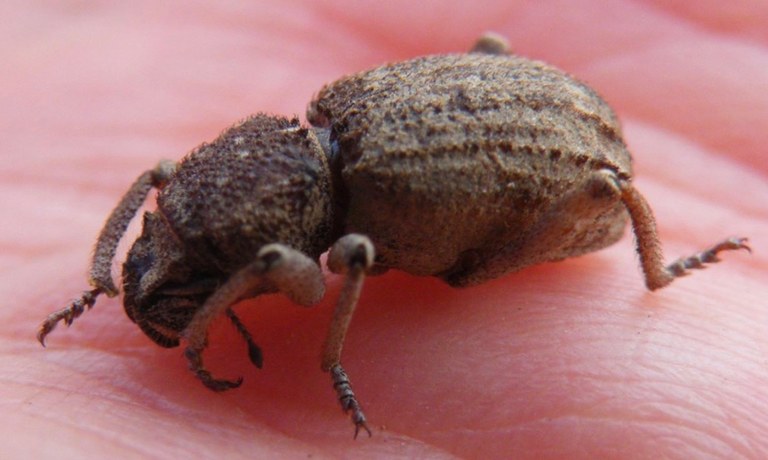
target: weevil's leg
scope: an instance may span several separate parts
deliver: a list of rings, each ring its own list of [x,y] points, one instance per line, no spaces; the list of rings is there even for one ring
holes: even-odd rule
[[[470,50],[471,53],[479,53],[497,55],[503,55],[510,54],[511,50],[508,41],[501,35],[491,32],[487,32],[478,39]]]
[[[719,262],[718,253],[725,250],[731,250],[744,249],[751,253],[751,248],[746,244],[748,239],[744,237],[733,237],[727,238],[705,250],[687,257],[680,258],[671,264],[667,265],[666,269],[676,277],[687,275],[686,269],[702,269],[707,267],[703,264]]]
[[[257,289],[267,288],[279,291],[300,305],[310,306],[318,302],[323,296],[325,287],[321,269],[316,262],[300,252],[280,244],[271,244],[262,247],[254,261],[233,275],[208,298],[181,335],[189,342],[184,354],[190,362],[190,368],[205,386],[215,391],[222,391],[239,386],[242,380],[231,381],[215,379],[204,367],[201,354],[206,345],[208,328],[213,319],[224,313],[235,303]]]
[[[45,338],[55,327],[59,322],[63,320],[67,326],[71,325],[75,318],[79,317],[86,309],[92,308],[97,298],[103,291],[99,288],[83,292],[81,296],[73,301],[68,307],[49,314],[40,326],[37,335],[37,340],[45,347]]]
[[[702,252],[686,258],[680,259],[669,265],[664,265],[662,252],[656,229],[655,219],[649,206],[643,197],[629,182],[619,180],[618,185],[621,192],[621,199],[630,215],[636,242],[637,251],[640,257],[642,269],[645,277],[646,286],[650,290],[656,290],[669,284],[676,278],[688,274],[687,269],[705,268],[705,263],[713,263],[718,261],[717,254],[723,250],[750,249],[746,244],[747,238],[730,238],[719,243]]]
[[[117,295],[118,291],[111,277],[111,266],[120,240],[138,210],[145,200],[147,195],[152,188],[162,188],[174,174],[176,169],[176,163],[168,160],[162,160],[153,169],[146,171],[138,177],[121,199],[108,218],[98,237],[91,263],[89,283],[95,288],[84,292],[67,307],[49,315],[39,328],[37,335],[38,339],[44,347],[45,338],[62,319],[68,326],[87,309],[93,307],[97,297],[102,293],[110,297]]]
[[[92,261],[90,273],[91,284],[99,288],[110,297],[117,295],[118,291],[111,277],[111,266],[120,240],[134,216],[145,200],[149,192],[153,188],[162,189],[176,171],[176,163],[168,160],[162,160],[152,170],[146,171],[137,179],[112,212],[98,237]]]
[[[253,340],[252,336],[230,307],[225,312],[248,346],[248,354],[251,361],[257,368],[261,369],[263,364],[263,355],[260,348]]]
[[[366,423],[366,418],[352,389],[349,379],[340,362],[344,339],[360,295],[366,272],[373,264],[375,255],[373,245],[367,237],[355,234],[351,234],[343,237],[334,244],[329,254],[328,265],[332,272],[347,275],[337,303],[325,343],[321,366],[323,371],[330,372],[335,390],[342,408],[344,412],[350,415],[355,427],[355,439],[362,427],[371,437],[371,432]]]

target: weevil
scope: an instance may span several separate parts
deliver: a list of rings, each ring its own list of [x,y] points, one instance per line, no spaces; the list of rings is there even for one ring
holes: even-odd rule
[[[239,300],[278,291],[300,305],[311,306],[323,298],[325,286],[318,257],[330,247],[327,267],[345,278],[324,346],[321,369],[330,373],[339,402],[358,430],[371,431],[341,363],[341,349],[366,276],[395,269],[421,276],[435,276],[456,287],[474,285],[541,262],[561,260],[597,250],[618,241],[630,220],[647,288],[655,291],[695,268],[717,261],[719,251],[748,248],[745,238],[728,238],[701,252],[665,266],[651,209],[632,183],[631,160],[615,113],[590,87],[548,64],[512,55],[503,39],[487,34],[468,53],[428,56],[390,64],[342,78],[322,88],[306,111],[311,127],[303,127],[298,120],[257,113],[228,129],[212,142],[199,146],[178,163],[163,161],[139,177],[109,216],[97,240],[90,271],[91,289],[43,322],[37,335],[41,343],[59,322],[69,325],[103,294],[111,298],[120,292],[110,274],[118,243],[151,189],[158,189],[157,209],[144,214],[142,232],[127,254],[121,277],[125,312],[152,341],[165,348],[186,342],[185,356],[194,374],[211,390],[222,391],[239,386],[242,380],[215,379],[201,361],[209,326],[215,318],[225,314],[246,341],[251,362],[262,367],[262,352],[232,308]]]

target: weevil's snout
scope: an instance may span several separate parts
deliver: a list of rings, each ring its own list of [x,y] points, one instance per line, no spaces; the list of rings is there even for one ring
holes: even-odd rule
[[[134,320],[144,333],[160,346],[168,348],[179,346],[181,334],[187,327],[195,314],[204,302],[204,298],[189,296],[154,296],[145,304],[135,308],[136,315]],[[128,311],[128,305],[126,301],[126,311]]]

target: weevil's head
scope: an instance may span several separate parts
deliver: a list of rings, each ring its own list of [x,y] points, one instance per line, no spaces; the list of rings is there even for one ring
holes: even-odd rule
[[[163,347],[174,347],[179,345],[180,336],[207,298],[215,289],[218,284],[218,277],[193,269],[186,261],[184,252],[168,227],[164,219],[157,213],[145,213],[144,218],[143,231],[132,247],[123,266],[124,307],[129,318],[137,324],[148,337]]]

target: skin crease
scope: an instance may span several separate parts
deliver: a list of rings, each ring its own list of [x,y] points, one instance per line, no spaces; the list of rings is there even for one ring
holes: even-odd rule
[[[768,80],[768,9],[758,0],[728,10],[721,2],[698,2],[694,12],[683,2],[580,1],[556,2],[441,2],[294,2],[256,6],[246,2],[199,6],[155,6],[155,2],[3,2],[0,13],[6,20],[0,45],[3,67],[0,150],[0,292],[5,300],[0,311],[0,451],[3,458],[178,458],[183,456],[235,458],[302,457],[648,458],[762,457],[768,453],[768,242],[768,155],[768,94],[763,83]],[[375,435],[352,441],[353,426],[340,412],[327,375],[319,372],[319,353],[342,279],[329,275],[329,290],[322,304],[305,310],[276,295],[246,302],[235,308],[264,351],[264,369],[256,370],[247,360],[245,346],[226,320],[214,325],[205,359],[216,376],[245,378],[242,388],[219,395],[208,391],[187,371],[181,348],[165,350],[154,345],[124,316],[120,299],[102,299],[70,328],[58,327],[43,350],[33,337],[40,320],[86,288],[88,254],[105,217],[134,178],[161,158],[175,159],[255,110],[301,116],[314,91],[336,77],[387,62],[429,53],[463,51],[486,29],[506,35],[517,52],[558,65],[594,86],[618,111],[634,161],[638,187],[654,208],[669,262],[731,235],[750,236],[753,251],[723,254],[724,261],[655,293],[645,292],[629,232],[618,245],[577,259],[534,267],[474,288],[455,290],[436,280],[393,273],[367,280],[342,358]]]

